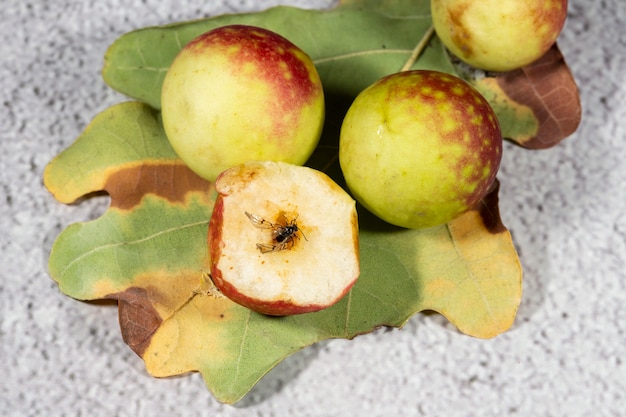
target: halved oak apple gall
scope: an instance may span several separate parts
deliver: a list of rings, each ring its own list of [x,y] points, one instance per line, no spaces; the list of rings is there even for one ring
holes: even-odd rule
[[[347,293],[357,280],[360,271],[359,266],[358,226],[355,202],[344,190],[325,174],[311,168],[281,162],[253,161],[231,168],[221,173],[215,183],[218,194],[209,226],[208,243],[211,261],[211,278],[223,294],[238,303],[262,314],[281,316],[317,311],[333,305]]]

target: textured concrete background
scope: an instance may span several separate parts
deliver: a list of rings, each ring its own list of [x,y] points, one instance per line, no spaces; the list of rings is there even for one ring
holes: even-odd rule
[[[626,143],[626,33],[621,29],[626,17],[626,4],[620,0],[570,1],[570,15],[559,43],[581,89],[584,112],[582,125],[574,136],[551,150],[531,152],[507,145],[501,175],[501,207],[503,220],[513,233],[525,269],[524,296],[515,326],[507,333],[492,340],[478,340],[460,334],[440,316],[417,314],[402,330],[380,331],[356,339],[326,341],[292,356],[267,375],[237,407],[221,405],[211,397],[198,374],[158,380],[146,375],[142,361],[121,341],[115,308],[79,302],[62,295],[46,273],[47,251],[59,231],[71,222],[96,218],[107,208],[107,198],[98,198],[70,207],[55,202],[42,186],[42,173],[47,161],[69,145],[97,113],[125,98],[105,86],[99,74],[105,49],[120,35],[136,28],[224,13],[257,10],[281,3],[320,9],[334,4],[329,0],[274,1],[84,0],[3,0],[0,13],[0,414],[10,416],[98,415],[139,416],[169,415],[376,416],[619,416],[625,412],[626,301],[624,260],[626,256]]]

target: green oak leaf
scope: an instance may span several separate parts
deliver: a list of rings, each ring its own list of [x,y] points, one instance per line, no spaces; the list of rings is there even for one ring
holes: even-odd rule
[[[450,56],[431,29],[429,0],[342,0],[337,8],[325,11],[278,7],[258,13],[230,15],[137,30],[121,36],[107,51],[102,77],[113,88],[140,101],[118,104],[97,115],[80,137],[47,165],[43,183],[60,202],[70,203],[101,190],[111,195],[111,207],[97,220],[69,225],[54,242],[49,261],[50,274],[65,294],[81,300],[113,299],[118,301],[120,325],[124,341],[144,360],[147,369],[153,376],[169,376],[198,370],[217,399],[230,404],[240,399],[276,364],[299,349],[328,338],[352,338],[381,326],[402,326],[415,313],[430,309],[445,315],[460,331],[475,337],[492,338],[512,326],[521,297],[522,270],[510,235],[498,217],[498,184],[479,205],[451,223],[427,230],[406,230],[387,225],[359,207],[361,275],[352,290],[338,304],[320,312],[280,318],[262,316],[236,304],[219,294],[208,276],[207,228],[216,195],[212,185],[194,174],[176,157],[163,132],[159,112],[161,83],[176,53],[193,37],[218,26],[237,23],[264,27],[284,35],[311,55],[323,80],[327,102],[327,116],[322,140],[307,165],[325,171],[339,183],[343,183],[337,159],[339,129],[345,112],[357,93],[381,77],[405,69],[432,69],[459,75],[469,80],[492,103],[506,137],[523,146],[534,150],[555,145],[570,134],[580,122],[580,104],[575,82],[556,46],[538,62],[510,73],[471,75]],[[427,47],[416,55],[422,41]]]
[[[157,111],[140,102],[128,102],[111,107],[96,117],[82,135],[48,165],[43,179],[50,192],[66,204],[91,193],[104,190],[111,195],[111,204],[106,213],[96,220],[70,225],[54,242],[49,261],[50,274],[65,294],[81,300],[113,299],[118,301],[121,331],[125,342],[144,360],[148,371],[155,376],[170,376],[198,370],[203,376],[207,386],[218,400],[229,403],[239,400],[260,378],[285,357],[313,343],[330,338],[351,338],[383,326],[401,326],[416,312],[433,309],[447,316],[461,331],[476,337],[491,338],[511,327],[521,298],[521,268],[510,236],[497,215],[497,188],[476,208],[447,225],[423,231],[391,227],[360,209],[361,276],[349,294],[331,308],[315,313],[278,318],[257,314],[228,300],[215,289],[208,274],[207,228],[216,196],[212,184],[196,176],[174,155],[164,134]]]
[[[415,14],[408,17],[393,17],[375,10],[350,7],[340,7],[329,11],[307,10],[283,6],[275,7],[259,13],[223,15],[208,19],[137,30],[124,35],[114,42],[106,53],[103,77],[111,87],[129,96],[145,102],[156,108],[160,108],[160,95],[162,82],[171,63],[181,48],[196,36],[214,28],[230,24],[245,24],[267,28],[284,36],[304,50],[313,59],[326,90],[352,97],[384,75],[399,71],[410,60],[413,50],[430,27],[431,23],[428,1],[413,2],[416,10]],[[420,58],[420,66],[452,72],[453,67],[444,53],[444,49],[436,37]]]
[[[193,38],[211,29],[228,24],[248,24],[270,29],[288,38],[310,55],[318,70],[326,93],[333,100],[346,101],[348,105],[359,92],[383,76],[407,69],[428,69],[441,71],[468,78],[466,68],[457,64],[436,36],[432,36],[429,0],[344,0],[339,7],[329,10],[305,10],[283,6],[275,7],[259,13],[221,15],[212,18],[157,27],[144,28],[123,35],[114,42],[106,53],[103,77],[110,87],[159,109],[161,86],[169,66],[182,47]],[[491,103],[499,119],[504,137],[524,147],[534,149],[554,146],[574,132],[580,123],[581,109],[577,86],[556,45],[543,59],[519,70],[482,76],[469,75],[469,79]],[[421,41],[427,41],[426,48],[415,58],[414,53]]]

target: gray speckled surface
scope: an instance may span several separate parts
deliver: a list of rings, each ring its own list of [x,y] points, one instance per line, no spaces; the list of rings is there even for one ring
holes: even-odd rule
[[[508,332],[492,340],[478,340],[457,333],[441,316],[418,314],[402,330],[380,331],[355,339],[326,341],[292,356],[267,375],[236,408],[215,402],[198,374],[158,380],[147,375],[139,358],[121,341],[115,307],[78,302],[61,294],[46,272],[47,251],[58,232],[70,222],[95,218],[108,206],[105,197],[70,206],[59,204],[43,189],[41,177],[47,161],[73,141],[96,113],[125,98],[105,86],[99,74],[105,49],[120,35],[132,29],[222,13],[262,9],[279,3],[321,8],[333,4],[329,0],[176,2],[172,1],[7,0],[0,9],[0,326],[0,414],[14,416],[92,415],[147,416],[161,415],[384,416],[414,415],[435,416],[617,416],[625,412],[626,302],[626,169],[626,33],[621,29],[626,17],[626,5],[619,0],[570,2],[570,15],[559,42],[581,90],[584,113],[580,130],[563,144],[547,151],[531,152],[507,145],[501,175],[501,207],[503,219],[513,234],[525,267],[524,296],[515,326]]]

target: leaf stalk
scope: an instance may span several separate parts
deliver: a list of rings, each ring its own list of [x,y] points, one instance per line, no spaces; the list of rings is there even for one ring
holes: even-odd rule
[[[409,58],[400,71],[402,72],[407,71],[412,67],[428,44],[430,40],[434,33],[434,27],[431,25],[425,33],[419,42],[415,47],[412,52]]]

